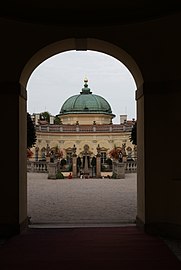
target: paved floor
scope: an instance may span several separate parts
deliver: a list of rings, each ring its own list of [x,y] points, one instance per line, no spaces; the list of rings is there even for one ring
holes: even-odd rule
[[[76,269],[81,270],[134,270],[181,270],[181,263],[160,238],[146,234],[135,226],[126,226],[122,227],[98,228],[79,228],[39,229],[30,229],[22,233],[7,240],[0,248],[0,270],[7,270],[72,270]]]
[[[127,223],[132,224],[135,222],[137,208],[136,203],[137,196],[136,191],[136,173],[126,174],[125,179],[63,179],[55,180],[47,179],[47,174],[39,173],[28,173],[28,214],[31,218],[32,225],[44,224],[44,226],[50,224],[56,226],[84,226],[88,225],[90,226],[99,225],[105,226],[114,225],[114,226]]]
[[[36,228],[77,227],[119,227],[125,224],[130,226],[134,225],[136,216],[137,206],[136,199],[137,201],[136,183],[137,175],[134,173],[125,175],[125,179],[75,179],[53,180],[47,179],[47,174],[39,173],[28,173],[28,214],[31,218],[32,225],[29,227]],[[181,262],[181,241],[173,239],[164,239],[165,242]]]

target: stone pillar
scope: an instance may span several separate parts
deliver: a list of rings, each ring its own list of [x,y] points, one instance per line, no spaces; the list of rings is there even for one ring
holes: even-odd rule
[[[174,129],[180,121],[181,111],[179,110],[181,97],[180,85],[180,81],[168,81],[145,82],[142,91],[140,89],[137,94],[138,117],[137,128],[137,151],[138,159],[137,176],[137,201],[137,224],[143,225],[147,232],[152,232],[156,233],[181,237],[181,218],[179,210],[181,203],[180,189],[181,185],[180,157],[181,149],[181,145],[177,139],[177,133]]]
[[[120,179],[124,179],[125,177],[125,163],[116,161],[113,161],[113,173],[115,174],[115,178]]]
[[[72,174],[73,178],[76,178],[77,176],[77,156],[76,155],[72,157]]]
[[[1,116],[6,115],[6,120],[4,123],[4,131],[1,132],[1,153],[0,157],[1,171],[0,194],[0,211],[1,215],[0,222],[0,234],[5,236],[19,233],[27,224],[27,164],[27,120],[26,97],[26,90],[22,88],[18,82],[7,82],[0,82],[0,96],[1,100],[0,113]],[[9,123],[8,119],[14,119]]]
[[[74,144],[73,148],[72,163],[72,174],[73,178],[76,178],[77,176],[77,161],[76,148]]]
[[[101,177],[101,158],[102,157],[98,156],[96,158],[96,177],[99,178]]]
[[[55,162],[56,163],[51,162],[47,164],[48,175],[48,179],[56,179],[57,167],[57,163]]]
[[[97,148],[96,163],[96,177],[99,178],[101,177],[101,156],[100,151],[100,147],[99,144]]]
[[[137,223],[140,227],[144,227],[145,221],[145,170],[145,126],[144,128],[145,122],[145,112],[144,114],[145,102],[143,92],[143,86],[136,90],[137,108],[137,215],[136,220],[137,218]]]
[[[83,160],[84,161],[83,164],[83,173],[85,178],[88,178],[89,176],[89,168],[88,159],[88,155],[90,158],[90,154],[89,147],[86,143],[86,145],[84,145]]]

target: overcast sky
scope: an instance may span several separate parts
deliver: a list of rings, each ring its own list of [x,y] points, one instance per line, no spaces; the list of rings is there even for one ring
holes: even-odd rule
[[[66,99],[73,95],[79,94],[84,84],[84,77],[88,78],[88,84],[93,94],[99,95],[105,98],[109,103],[112,109],[112,112],[117,116],[113,119],[113,123],[120,123],[119,115],[127,113],[128,119],[136,118],[136,108],[135,93],[136,87],[134,79],[129,71],[121,62],[109,55],[93,51],[70,51],[58,54],[48,59],[38,66],[30,76],[27,87],[28,93],[27,109],[30,114],[47,111],[53,115],[57,115]]]

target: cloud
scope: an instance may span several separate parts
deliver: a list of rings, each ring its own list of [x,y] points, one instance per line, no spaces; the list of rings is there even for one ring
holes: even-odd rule
[[[133,77],[127,68],[119,61],[111,56],[106,55],[106,54],[93,51],[70,51],[68,52],[60,53],[46,60],[36,68],[29,79],[27,87],[28,93],[28,100],[27,105],[29,113],[48,111],[53,115],[55,115],[59,113],[61,107],[66,99],[72,95],[79,94],[84,84],[83,80],[86,76],[89,81],[89,86],[94,94],[100,95],[106,99],[110,103],[112,110],[116,117],[113,121],[115,123],[119,123],[119,114],[127,114],[129,119],[136,118],[136,109],[135,94],[136,86]]]

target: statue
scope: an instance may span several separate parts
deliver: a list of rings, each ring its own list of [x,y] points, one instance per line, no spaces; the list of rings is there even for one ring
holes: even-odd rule
[[[46,156],[49,157],[51,152],[50,149],[49,145],[47,143],[46,152]]]
[[[76,149],[78,148],[75,147],[75,143],[72,149],[73,153],[73,154],[71,155],[76,156]]]
[[[126,156],[126,152],[125,147],[126,149],[126,143],[125,143],[121,145],[123,146],[122,147],[121,151],[123,156]]]
[[[98,156],[102,155],[99,153],[101,153],[101,149],[98,143],[97,150],[97,156]]]

